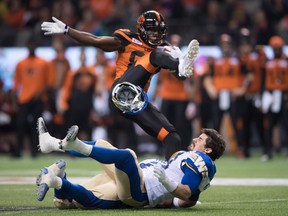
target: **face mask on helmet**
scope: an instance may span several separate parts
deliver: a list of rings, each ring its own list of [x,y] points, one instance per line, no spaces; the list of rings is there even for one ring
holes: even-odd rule
[[[152,10],[144,13],[138,18],[137,23],[137,27],[138,33],[139,33],[142,40],[147,44],[151,46],[155,46],[160,45],[164,41],[166,37],[167,29],[163,16],[157,12]]]

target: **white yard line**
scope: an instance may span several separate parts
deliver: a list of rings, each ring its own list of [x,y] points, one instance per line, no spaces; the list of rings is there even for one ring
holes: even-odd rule
[[[211,183],[211,185],[227,186],[288,186],[288,179],[275,178],[271,179],[261,178],[215,178]],[[0,184],[35,184],[36,176],[35,178],[31,177],[0,177]],[[69,178],[69,180],[74,183],[81,183],[89,179],[90,178],[84,177],[74,177]]]
[[[288,186],[288,179],[276,178],[271,179],[263,178],[216,178],[212,180],[211,185],[220,185],[239,186],[243,185],[244,186]]]
[[[227,201],[211,202],[197,202],[198,205],[216,205],[220,204],[218,205],[229,204],[234,204],[251,203],[264,203],[268,202],[266,203],[277,202],[284,202],[288,201],[288,199],[259,199],[261,200],[256,200],[250,201],[252,200],[242,201]]]

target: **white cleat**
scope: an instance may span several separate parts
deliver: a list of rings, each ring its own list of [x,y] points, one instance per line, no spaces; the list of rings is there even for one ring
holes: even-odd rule
[[[187,52],[182,59],[179,59],[179,67],[178,65],[179,75],[181,77],[191,77],[193,73],[193,64],[199,52],[199,43],[198,41],[194,39],[189,44],[187,50]]]
[[[59,144],[60,140],[55,138],[50,135],[45,125],[44,119],[41,117],[39,117],[37,121],[37,129],[39,137],[39,143],[38,147],[41,152],[44,153],[49,153],[55,151],[59,151],[63,152],[64,151],[59,148]]]
[[[48,183],[51,183],[46,180],[49,179],[48,176],[48,170],[49,169],[45,168],[41,170],[39,175],[38,175],[36,180],[37,190],[37,197],[38,201],[42,201],[45,197],[47,192],[49,189]],[[46,177],[44,181],[44,176]]]
[[[66,162],[63,160],[61,159],[55,162],[55,163],[51,165],[47,168],[49,172],[54,173],[54,175],[55,175],[62,178],[63,177],[65,176]],[[36,180],[36,185],[39,186],[40,186],[41,180],[41,178],[38,178],[39,176],[38,174],[38,176]]]
[[[61,160],[56,161],[55,163],[48,167],[48,170],[51,170],[56,176],[61,177],[61,178],[65,176],[66,163],[65,160],[59,159]]]
[[[67,133],[67,134],[65,138],[59,142],[59,148],[62,149],[67,150],[72,149],[74,149],[69,146],[69,143],[71,143],[76,140],[79,129],[80,128],[76,125],[71,126],[68,130]]]
[[[37,199],[40,201],[42,201],[45,197],[50,187],[55,188],[57,187],[57,178],[58,178],[53,171],[48,169],[49,168],[43,168],[40,172],[36,179],[37,191]]]

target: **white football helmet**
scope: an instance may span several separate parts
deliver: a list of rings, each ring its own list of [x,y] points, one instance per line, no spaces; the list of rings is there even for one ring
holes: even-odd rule
[[[117,84],[114,88],[112,92],[112,100],[116,107],[122,111],[123,113],[132,114],[136,114],[142,111],[147,107],[148,103],[148,97],[145,91],[140,87],[133,84],[129,82],[124,82]]]

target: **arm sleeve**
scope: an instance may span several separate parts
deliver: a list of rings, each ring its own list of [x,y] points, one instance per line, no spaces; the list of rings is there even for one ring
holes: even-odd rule
[[[192,198],[194,194],[198,193],[198,188],[202,180],[202,175],[198,170],[198,169],[194,164],[191,159],[188,159],[182,168],[184,175],[181,181],[182,184],[187,185],[188,185],[191,191],[192,191],[192,196],[191,196]]]

